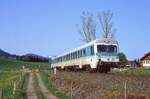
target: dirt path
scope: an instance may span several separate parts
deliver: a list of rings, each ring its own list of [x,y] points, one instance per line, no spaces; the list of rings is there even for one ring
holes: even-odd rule
[[[41,91],[47,99],[58,99],[56,96],[52,95],[49,91],[45,86],[42,80],[40,75],[37,73],[36,73],[38,80],[39,86]]]
[[[35,93],[33,82],[34,82],[33,79],[33,73],[30,73],[29,75],[29,79],[27,87],[27,98],[30,99],[37,99],[36,92]]]

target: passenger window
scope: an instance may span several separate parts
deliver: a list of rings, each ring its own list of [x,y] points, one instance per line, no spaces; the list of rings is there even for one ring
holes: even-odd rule
[[[77,57],[77,52],[75,52],[75,60]]]
[[[91,52],[91,55],[94,55],[94,46],[91,46],[91,50],[90,48]]]
[[[80,55],[80,51],[78,51],[78,55],[77,55],[79,59]]]
[[[86,51],[87,50],[83,49],[83,56],[86,56]]]

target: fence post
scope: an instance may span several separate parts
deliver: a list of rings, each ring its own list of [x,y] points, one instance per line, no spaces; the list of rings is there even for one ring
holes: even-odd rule
[[[125,80],[124,89],[124,98],[127,99],[127,80]]]
[[[13,93],[14,96],[16,92],[16,82],[14,82]]]
[[[54,68],[54,74],[55,76],[57,72],[57,68]]]
[[[71,85],[70,86],[71,88],[70,89],[71,99],[73,98],[73,82],[71,80]]]
[[[0,99],[3,99],[3,90],[4,89],[0,88]]]

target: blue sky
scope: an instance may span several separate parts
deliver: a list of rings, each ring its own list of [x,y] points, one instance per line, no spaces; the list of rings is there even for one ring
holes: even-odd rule
[[[96,32],[97,38],[102,38],[101,29],[100,25],[96,17],[97,12],[111,10],[114,14],[113,20],[114,26],[117,30],[116,34],[116,38],[119,42],[120,46],[120,51],[125,53],[129,59],[140,58],[146,52],[150,51],[150,44],[148,44],[150,41],[150,5],[149,7],[150,1],[148,0],[0,0],[0,48],[11,53],[20,55],[28,53],[33,53],[46,56],[53,55],[57,55],[77,47],[82,44],[81,38],[77,30],[76,24],[80,24],[80,16],[83,11],[88,11],[93,13],[95,17],[94,17],[97,22],[97,30]]]

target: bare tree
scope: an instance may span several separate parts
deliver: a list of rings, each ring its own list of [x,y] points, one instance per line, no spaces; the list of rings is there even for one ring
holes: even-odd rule
[[[82,36],[82,40],[87,43],[88,42],[92,41],[96,39],[96,33],[95,35],[96,29],[96,24],[93,19],[93,15],[91,13],[87,12],[83,12],[81,16],[81,28],[78,28],[78,30],[81,36]]]
[[[114,38],[115,34],[114,34],[116,31],[117,30],[113,28],[112,17],[113,17],[113,13],[110,11],[105,11],[101,13],[98,13],[98,18],[100,22],[102,29],[103,33],[103,37],[106,38]]]

